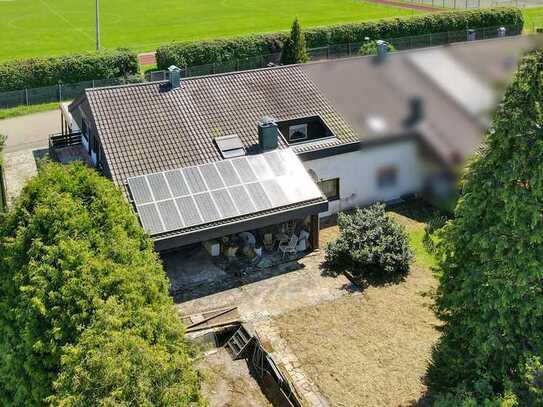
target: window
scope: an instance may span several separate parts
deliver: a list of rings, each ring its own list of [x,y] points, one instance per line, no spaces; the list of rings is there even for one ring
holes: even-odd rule
[[[397,168],[394,166],[388,166],[380,168],[377,172],[377,183],[378,187],[383,188],[392,187],[396,185],[397,181]]]
[[[330,201],[337,200],[340,198],[339,189],[339,178],[333,178],[335,179],[323,180],[317,183],[321,191],[326,197]]]
[[[242,143],[240,138],[236,135],[231,135],[227,136],[215,137],[215,142],[218,147],[220,151],[222,156],[226,159],[245,155],[245,150]]]
[[[308,128],[307,124],[296,124],[298,125],[293,125],[289,126],[289,141],[297,141],[304,140],[308,138]]]

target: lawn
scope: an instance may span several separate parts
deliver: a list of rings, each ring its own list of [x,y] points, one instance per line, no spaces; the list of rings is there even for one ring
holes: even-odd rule
[[[406,227],[416,257],[407,278],[401,283],[367,288],[361,293],[348,294],[334,300],[321,303],[315,306],[300,308],[277,317],[274,322],[278,327],[281,335],[297,358],[305,374],[313,381],[330,404],[336,406],[414,406],[424,397],[426,389],[424,378],[433,346],[439,337],[439,321],[432,310],[433,296],[438,283],[435,275],[430,269],[436,262],[422,244],[425,221],[436,213],[430,207],[415,203],[389,209],[389,214]],[[325,242],[334,238],[338,232],[336,227],[330,226],[323,230],[321,236]]]
[[[415,14],[415,11],[353,0],[208,0],[201,1],[187,0],[109,0],[101,2],[101,19],[102,45],[107,48],[128,47],[143,51],[154,50],[160,44],[174,40],[189,40],[231,36],[256,32],[270,32],[288,29],[296,15],[304,27],[368,20]],[[0,25],[2,29],[0,40],[0,60],[21,57],[56,54],[95,49],[94,0],[0,0]]]
[[[535,8],[529,8],[523,9],[523,13],[525,21],[524,22],[524,28],[526,32],[532,32],[536,29],[534,28],[543,27],[543,7],[537,7]]]

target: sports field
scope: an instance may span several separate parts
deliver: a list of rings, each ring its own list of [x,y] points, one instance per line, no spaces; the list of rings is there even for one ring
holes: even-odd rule
[[[386,6],[357,0],[135,0],[101,0],[102,44],[106,48],[128,47],[143,51],[155,50],[157,45],[174,40],[186,40],[232,36],[254,32],[269,32],[287,29],[296,15],[304,27],[367,20],[415,14],[415,11]],[[93,49],[95,45],[95,0],[0,0],[0,60],[22,57],[59,54],[68,52]]]

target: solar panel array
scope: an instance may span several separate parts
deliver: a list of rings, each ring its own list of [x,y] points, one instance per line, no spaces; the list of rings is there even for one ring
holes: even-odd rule
[[[291,150],[285,149],[257,155],[243,157],[207,164],[129,178],[128,185],[143,227],[149,234],[154,235],[218,221],[320,198],[322,194],[297,157]]]

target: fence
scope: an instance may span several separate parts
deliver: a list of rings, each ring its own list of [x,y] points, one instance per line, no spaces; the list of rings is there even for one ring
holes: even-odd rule
[[[70,100],[80,95],[87,88],[116,85],[126,83],[126,78],[115,78],[100,80],[88,81],[71,84],[63,84],[47,87],[28,89],[0,93],[0,108],[7,108],[22,105],[30,105],[44,103],[58,102]],[[442,45],[470,40],[479,40],[499,37],[497,26],[477,29],[426,34],[415,36],[409,36],[385,39],[397,50],[402,50]],[[255,69],[280,64],[280,52],[275,54],[263,55],[204,65],[181,68],[182,77],[189,77]],[[363,42],[356,42],[309,49],[308,53],[312,61],[341,58],[358,55]],[[168,71],[155,71],[144,74],[144,81],[159,81],[168,79]],[[506,27],[505,35],[509,36],[522,34],[518,27]]]
[[[479,40],[495,38],[499,36],[498,31],[499,27],[488,27],[477,29],[425,34],[416,36],[408,36],[384,39],[397,50],[404,50],[450,44],[450,43],[468,41],[468,37],[472,40]],[[192,67],[183,67],[181,71],[182,77],[188,77],[215,74],[252,69],[262,68],[280,63],[280,53],[251,57],[240,60],[235,60]],[[308,53],[311,61],[342,58],[359,55],[363,42],[340,44],[308,49]],[[167,80],[169,76],[167,71],[153,71],[145,74],[145,81],[156,81]],[[505,27],[505,36],[521,35],[521,30],[515,27]]]
[[[451,0],[401,0],[402,2],[412,4],[435,7],[436,8],[461,9],[467,9],[490,8],[503,6],[516,7],[527,7],[527,2],[523,0]]]

